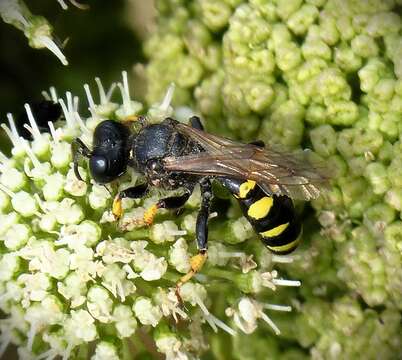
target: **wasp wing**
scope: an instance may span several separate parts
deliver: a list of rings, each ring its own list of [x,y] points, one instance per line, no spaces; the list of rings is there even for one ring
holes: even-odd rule
[[[277,150],[272,147],[263,148],[249,144],[245,144],[207,133],[180,123],[176,125],[178,130],[192,138],[204,148],[205,152],[178,157],[169,157],[165,159],[165,168],[170,171],[179,171],[193,174],[230,177],[241,179],[248,179],[256,181],[263,191],[270,195],[286,195],[295,199],[311,200],[319,196],[321,188],[327,183],[328,179],[321,170],[314,166],[308,156],[308,152],[302,151],[295,154]]]

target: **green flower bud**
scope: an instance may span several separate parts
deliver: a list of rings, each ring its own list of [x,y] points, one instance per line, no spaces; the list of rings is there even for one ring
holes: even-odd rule
[[[310,137],[315,151],[320,155],[327,157],[336,153],[336,134],[334,129],[329,125],[323,125],[316,128],[310,132]]]
[[[211,0],[201,0],[200,4],[202,15],[202,20],[210,29],[214,30],[218,30],[224,27],[228,24],[232,11],[229,5],[222,2],[218,2]]]
[[[299,10],[294,13],[288,18],[287,23],[288,27],[297,35],[301,35],[305,33],[308,29],[310,25],[314,22],[318,15],[318,10],[314,5],[304,4]]]
[[[361,34],[352,39],[351,43],[351,47],[354,53],[359,56],[366,58],[370,57],[377,56],[379,51],[378,46],[375,41],[374,39],[369,36]]]
[[[362,58],[355,53],[349,46],[344,43],[343,42],[340,46],[335,49],[335,57],[334,55],[335,62],[341,69],[347,72],[353,72],[358,70],[362,65]]]
[[[367,166],[365,171],[365,175],[368,179],[372,187],[375,194],[382,194],[386,192],[390,187],[390,181],[388,180],[386,167],[381,163],[377,162],[373,162]]]
[[[276,10],[279,16],[282,20],[286,20],[287,19],[300,8],[302,4],[302,0],[294,0],[288,1],[284,0],[281,0],[277,1],[277,8]]]

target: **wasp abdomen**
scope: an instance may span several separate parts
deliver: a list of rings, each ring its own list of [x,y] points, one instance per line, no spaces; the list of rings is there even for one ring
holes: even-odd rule
[[[238,200],[242,209],[244,214],[269,250],[276,254],[286,254],[292,252],[297,246],[299,242],[299,236],[301,232],[301,225],[297,218],[292,200],[286,196],[269,196],[264,193],[255,181],[251,180],[242,180],[226,178],[219,178],[219,180]]]

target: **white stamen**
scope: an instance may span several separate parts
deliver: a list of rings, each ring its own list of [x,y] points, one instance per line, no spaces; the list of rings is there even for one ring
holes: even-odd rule
[[[68,343],[63,355],[62,360],[68,360],[70,358],[70,354],[72,350],[74,347],[75,346],[71,343]]]
[[[236,335],[236,331],[235,331],[219,319],[210,313],[200,298],[196,297],[195,300],[200,308],[204,314],[206,320],[215,332],[217,332],[217,327],[221,328],[223,330],[233,336]]]
[[[54,126],[53,122],[49,121],[48,124],[51,136],[54,142],[54,143],[58,143],[59,139]]]
[[[18,132],[16,128],[15,122],[11,113],[9,113],[8,112],[7,117],[9,124],[11,130],[13,135],[17,138],[19,138],[19,136]]]
[[[51,101],[51,98],[48,92],[44,90],[41,92],[41,93],[45,100],[50,101]]]
[[[0,185],[0,190],[7,194],[10,198],[13,198],[15,195],[15,193],[10,190],[10,189],[5,186],[1,184]]]
[[[44,359],[47,360],[51,360],[55,358],[58,354],[56,350],[54,349],[50,349],[38,355],[35,359],[36,360],[40,360]]]
[[[22,140],[19,136],[17,131],[15,125],[12,115],[9,113],[7,116],[10,127],[9,129],[5,124],[2,124],[0,125],[6,133],[13,145],[13,147],[17,147],[21,144],[21,140]]]
[[[39,167],[41,164],[39,160],[35,155],[29,146],[27,142],[24,142],[23,145],[27,154],[31,160],[34,166],[35,167]]]
[[[33,130],[32,134],[34,138],[36,137],[40,137],[40,132],[36,122],[29,104],[26,103],[24,106],[32,129]]]
[[[84,84],[84,88],[87,98],[90,110],[95,108],[95,104],[93,98],[88,84]]]
[[[245,256],[245,253],[241,252],[222,252],[224,253],[220,253],[220,256],[224,257],[233,258],[241,258]]]
[[[174,94],[175,88],[175,84],[173,83],[172,82],[169,86],[165,96],[161,104],[160,105],[160,109],[163,111],[167,111],[169,108]]]
[[[57,57],[58,57],[62,64],[66,66],[67,64],[68,66],[68,62],[64,55],[59,48],[51,38],[46,36],[38,36],[37,39],[40,42],[53,53]]]
[[[266,309],[278,311],[289,312],[293,311],[291,306],[287,306],[274,304],[263,304],[263,307]]]
[[[103,86],[99,77],[97,77],[96,76],[95,81],[98,87],[99,94],[100,100],[100,104],[106,104],[108,102],[106,94]]]
[[[122,84],[120,83],[118,83],[118,86],[121,92],[123,103],[123,107],[125,108],[129,107],[130,101],[130,97],[125,92],[125,90]]]
[[[261,311],[260,315],[263,320],[273,329],[276,335],[280,335],[280,333],[281,333],[279,329],[275,324],[266,314]]]
[[[74,112],[73,100],[71,92],[67,91],[69,92],[66,92],[67,105],[68,109],[69,112],[72,113]]]
[[[54,86],[50,87],[50,90],[51,98],[54,103],[57,103],[58,101],[57,91],[56,90]]]
[[[24,128],[28,130],[31,134],[33,136],[35,135],[34,132],[33,128],[27,124],[22,125],[24,126]]]
[[[278,263],[292,263],[294,261],[294,257],[293,256],[279,255],[272,255],[272,261]]]
[[[78,96],[74,96],[73,101],[73,106],[74,112],[77,112],[79,107],[79,98]]]
[[[24,161],[24,166],[23,164],[24,172],[25,172],[27,176],[31,178],[32,177],[32,173],[30,168],[29,165],[30,165],[29,162],[30,161],[29,158],[26,158]]]
[[[272,279],[272,283],[275,285],[282,286],[297,287],[301,286],[301,282],[297,280],[278,279],[273,278],[275,279]]]
[[[129,87],[128,82],[128,78],[127,71],[123,71],[122,73],[123,81],[124,90],[128,98],[129,100],[130,98]]]
[[[62,0],[57,0],[60,5],[61,6],[63,10],[67,10],[68,8],[67,4]]]
[[[107,93],[106,97],[108,101],[109,101],[113,93],[117,86],[117,84],[116,83],[112,83],[111,87],[110,88]]]
[[[75,118],[82,132],[86,132],[89,137],[91,133],[90,131],[86,126],[79,114],[78,112],[74,112]]]
[[[28,334],[27,347],[29,351],[32,351],[32,347],[34,339],[38,325],[36,322],[32,322],[31,325],[30,329]]]
[[[187,231],[185,230],[175,230],[177,231],[170,229],[168,229],[167,232],[168,235],[175,236],[183,236],[187,234]]]
[[[74,119],[72,115],[68,109],[67,108],[65,103],[63,99],[59,99],[59,102],[61,106],[66,120],[67,126],[69,128],[75,127],[74,126]]]

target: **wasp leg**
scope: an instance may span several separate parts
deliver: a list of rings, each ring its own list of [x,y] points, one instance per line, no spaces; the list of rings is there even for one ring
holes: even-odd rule
[[[80,157],[82,156],[88,158],[91,156],[91,152],[89,148],[85,145],[81,139],[77,138],[73,140],[71,147],[72,151],[73,161],[74,167],[73,167],[76,178],[82,181],[83,181],[78,169],[78,162]]]
[[[185,275],[180,279],[176,285],[176,295],[181,303],[180,291],[180,287],[185,283],[189,281],[196,273],[200,271],[207,259],[208,237],[208,227],[207,226],[210,209],[212,198],[212,189],[210,181],[207,177],[200,184],[201,188],[201,192],[202,200],[200,210],[197,217],[196,228],[196,237],[198,252],[198,254],[194,256],[190,259],[191,270]]]
[[[144,183],[144,184],[137,185],[126,189],[118,193],[113,202],[112,208],[112,212],[113,214],[116,218],[120,218],[122,216],[123,212],[122,206],[121,203],[123,198],[139,199],[140,198],[144,197],[148,190],[148,184]]]
[[[146,210],[144,214],[144,221],[146,225],[151,225],[156,214],[158,209],[164,208],[165,209],[178,209],[182,207],[187,201],[190,196],[192,191],[188,190],[189,191],[183,194],[184,195],[170,197],[159,200],[158,202]]]
[[[201,119],[197,116],[192,116],[189,120],[190,125],[194,128],[200,130],[204,130],[204,128],[201,122]]]

